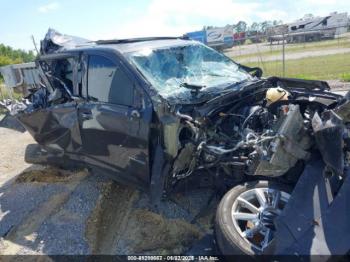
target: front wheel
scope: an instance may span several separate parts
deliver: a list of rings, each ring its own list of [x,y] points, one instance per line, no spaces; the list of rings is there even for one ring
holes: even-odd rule
[[[289,199],[292,188],[286,185],[265,181],[258,181],[254,182],[248,182],[244,184],[236,186],[226,193],[219,205],[217,211],[215,228],[218,245],[221,252],[225,255],[230,255],[241,254],[252,255],[261,254],[267,246],[268,247],[274,236],[275,230],[274,223],[274,219],[279,216]]]

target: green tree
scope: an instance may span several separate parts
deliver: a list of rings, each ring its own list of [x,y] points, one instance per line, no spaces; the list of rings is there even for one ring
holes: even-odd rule
[[[0,44],[0,57],[6,57],[2,59],[3,63],[5,61],[11,63],[9,64],[15,63],[30,62],[35,60],[35,56],[33,52],[34,51],[28,51],[17,49],[13,49],[12,47],[3,45],[4,44]],[[9,62],[9,61],[10,58],[11,62]],[[4,59],[7,58],[8,58],[8,59]]]
[[[249,31],[259,31],[259,24],[257,22],[253,22],[250,27]]]
[[[260,25],[260,31],[264,33],[268,30],[267,29],[273,26],[273,22],[271,21],[263,21]]]
[[[3,66],[11,64],[17,64],[26,62],[30,62],[35,60],[35,56],[33,52],[34,51],[26,51],[18,49],[13,49],[12,47],[3,45],[4,44],[0,44],[0,67]],[[2,79],[1,73],[0,76],[0,83]]]
[[[239,21],[236,25],[235,27],[238,33],[239,32],[246,32],[247,28],[247,23],[244,21]]]

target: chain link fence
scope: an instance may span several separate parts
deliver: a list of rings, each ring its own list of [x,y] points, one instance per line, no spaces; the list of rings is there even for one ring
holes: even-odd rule
[[[329,80],[333,84],[350,87],[350,33],[346,33],[330,38],[310,38],[310,35],[298,35],[299,41],[291,41],[291,36],[285,35],[272,41],[267,38],[263,39],[260,43],[249,43],[249,39],[245,44],[239,44],[223,52],[237,62],[252,67],[259,66],[264,72],[264,76],[281,76],[308,79],[314,79]]]

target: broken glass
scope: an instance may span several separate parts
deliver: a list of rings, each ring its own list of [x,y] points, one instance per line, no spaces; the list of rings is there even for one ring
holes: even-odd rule
[[[249,74],[239,68],[237,64],[225,56],[199,43],[186,44],[188,45],[174,46],[169,48],[155,49],[146,48],[142,50],[134,52],[130,52],[127,56],[130,60],[159,93],[162,96],[166,98],[173,97],[181,98],[182,97],[191,97],[191,91],[183,84],[203,86],[199,93],[223,90],[229,86],[248,80],[252,78]]]

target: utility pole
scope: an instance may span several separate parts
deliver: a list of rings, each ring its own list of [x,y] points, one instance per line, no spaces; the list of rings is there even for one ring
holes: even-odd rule
[[[283,35],[282,46],[282,63],[283,69],[282,67],[283,73],[283,77],[285,77],[285,34],[283,31],[282,37]]]

